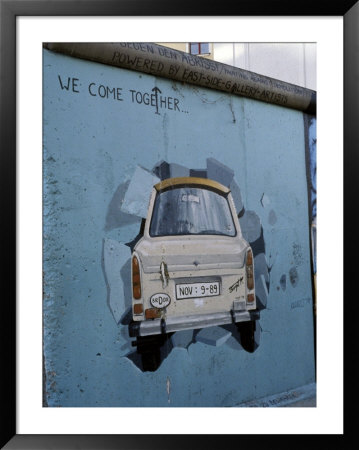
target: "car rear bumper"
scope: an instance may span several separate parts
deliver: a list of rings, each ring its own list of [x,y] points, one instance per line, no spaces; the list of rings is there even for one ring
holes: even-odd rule
[[[176,317],[169,317],[166,319],[152,319],[144,321],[132,322],[129,325],[129,333],[130,337],[155,335],[191,329],[197,329],[234,323],[254,320],[258,320],[260,318],[260,314],[258,310],[254,310],[250,311],[235,311],[197,315],[192,315]]]

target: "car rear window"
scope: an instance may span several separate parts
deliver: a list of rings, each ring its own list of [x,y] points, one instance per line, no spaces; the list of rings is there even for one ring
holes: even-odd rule
[[[186,187],[179,187],[172,189],[163,191],[158,193],[156,197],[150,227],[150,236],[154,237],[159,236],[184,235],[215,235],[236,236],[236,231],[228,202],[227,197],[216,192],[204,188]]]

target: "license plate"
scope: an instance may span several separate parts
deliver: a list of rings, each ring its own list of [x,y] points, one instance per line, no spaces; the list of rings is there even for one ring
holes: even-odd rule
[[[220,293],[220,289],[219,282],[205,282],[203,283],[176,284],[176,298],[179,299],[195,298],[202,297],[218,296]]]

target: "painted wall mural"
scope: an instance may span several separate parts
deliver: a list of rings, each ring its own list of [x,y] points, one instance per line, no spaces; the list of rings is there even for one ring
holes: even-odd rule
[[[123,328],[122,335],[126,335],[126,326],[129,326],[129,334],[138,339],[134,342],[128,338],[127,356],[142,370],[155,371],[174,345],[187,346],[202,339],[210,345],[222,345],[231,335],[247,351],[252,352],[258,347],[260,338],[259,311],[266,307],[269,287],[269,272],[266,260],[262,226],[257,214],[244,208],[239,186],[234,176],[234,171],[214,158],[207,158],[205,169],[194,169],[165,161],[158,162],[151,171],[137,166],[131,180],[126,189],[118,189],[110,205],[108,216],[114,217],[117,210],[118,220],[112,223],[121,230],[123,213],[141,220],[138,234],[127,244],[104,238],[104,267],[108,290],[108,304],[118,325]],[[254,258],[254,278],[251,272]],[[146,217],[148,224],[145,238]],[[137,352],[130,345],[136,344]],[[129,272],[132,265],[132,281]]]
[[[44,407],[229,407],[284,392],[315,381],[312,286],[311,282],[308,193],[305,146],[306,138],[302,112],[222,92],[67,56],[44,50],[43,177],[43,239]],[[258,311],[254,340],[246,341],[254,329],[239,330],[235,323],[198,323],[176,331],[170,329],[170,321],[160,322],[163,341],[155,353],[143,336],[129,336],[134,314],[170,314],[171,307],[181,308],[217,305],[224,288],[228,292],[225,309],[206,311],[211,313],[241,312],[247,295],[255,294],[254,302]],[[243,265],[249,246],[252,250],[254,289],[249,288],[244,275],[224,280],[215,270],[188,282],[186,266],[193,266],[192,274],[211,264]],[[205,248],[190,246],[174,235],[162,240],[161,234],[199,232],[210,229],[232,236],[237,218],[244,238],[238,260],[233,261],[232,248],[225,247],[222,235],[202,235]],[[156,204],[157,185],[165,186],[167,178],[199,178],[202,184],[170,191]],[[206,183],[223,186],[218,191],[230,190],[233,201],[231,216],[224,212],[223,198],[203,189]],[[138,275],[133,258],[137,253],[141,286],[147,300],[136,299]],[[159,247],[146,248],[146,232],[155,234]],[[152,195],[155,214],[154,222],[146,222]],[[202,203],[210,206],[212,215],[197,212]],[[167,240],[177,241],[172,255]],[[177,263],[181,265],[181,276],[174,277]],[[163,213],[171,209],[169,222]],[[157,286],[151,291],[149,281]]]

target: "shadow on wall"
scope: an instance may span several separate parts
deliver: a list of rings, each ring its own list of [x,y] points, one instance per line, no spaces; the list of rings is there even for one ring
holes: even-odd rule
[[[108,231],[118,228],[121,239],[121,228],[130,224],[138,224],[137,232],[129,242],[124,243],[111,239],[104,238],[103,245],[102,265],[108,293],[107,302],[115,320],[120,329],[120,335],[124,340],[122,356],[129,358],[139,369],[143,370],[141,358],[137,351],[133,348],[128,333],[128,325],[132,318],[131,267],[131,254],[134,247],[143,234],[148,205],[149,197],[154,184],[167,178],[186,176],[194,176],[213,179],[230,188],[238,216],[243,236],[251,246],[253,252],[257,306],[260,310],[266,308],[270,282],[270,269],[267,264],[263,234],[263,230],[259,217],[254,211],[246,210],[243,204],[239,186],[235,179],[234,171],[213,158],[207,158],[207,168],[193,169],[177,164],[161,160],[149,171],[137,165],[131,180],[119,185],[108,207],[104,230]],[[163,341],[160,351],[160,358],[161,362],[169,355],[173,347],[179,347],[186,348],[199,342],[214,346],[226,345],[239,350],[246,346],[246,342],[241,341],[240,327],[232,324],[195,330],[188,330],[169,334]],[[260,337],[259,322],[255,331],[255,348],[259,347]],[[249,326],[242,323],[242,327]],[[280,282],[285,284],[285,279]]]

